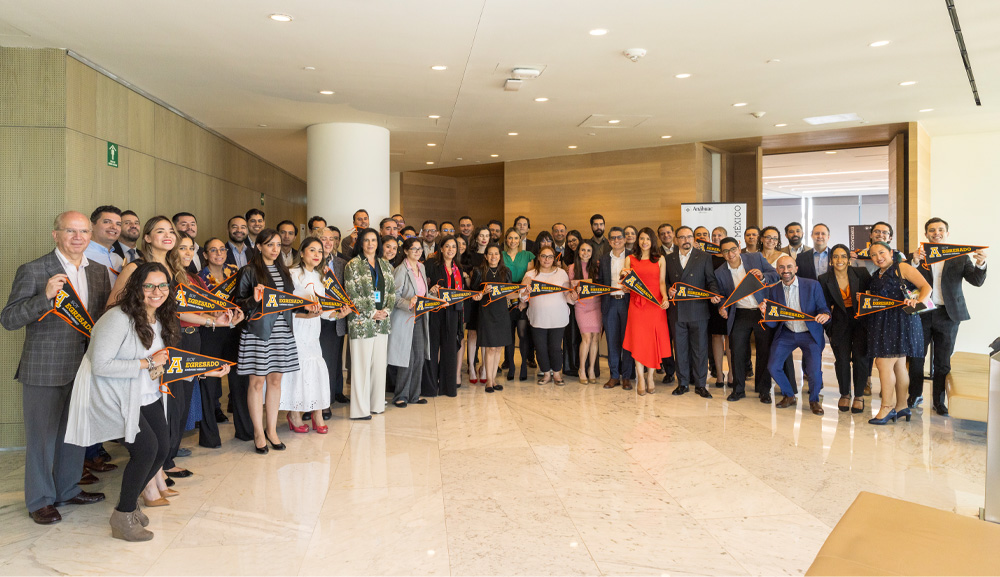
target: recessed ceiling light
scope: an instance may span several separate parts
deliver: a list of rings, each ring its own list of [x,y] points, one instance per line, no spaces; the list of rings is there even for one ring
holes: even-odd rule
[[[291,16],[284,14],[280,14],[276,13],[270,15],[269,18],[275,21],[280,22],[289,22],[293,20]]]
[[[818,125],[843,122],[852,121],[861,121],[865,120],[855,113],[844,113],[840,114],[814,117],[809,117],[802,119],[810,125]]]
[[[881,47],[889,44],[891,42],[887,40],[879,40],[881,41],[876,41],[869,44],[868,46],[871,47]]]
[[[837,151],[825,151],[826,154],[837,154]]]
[[[607,34],[608,30],[606,29],[593,29],[589,31],[589,34],[593,36],[602,36]]]
[[[269,125],[265,124],[258,124],[258,127],[266,127]]]
[[[303,67],[303,70],[307,71],[311,71],[315,70],[315,67],[311,66],[307,66]]]
[[[323,95],[332,95],[336,93],[334,91],[326,90],[322,90],[318,92]]]
[[[916,81],[904,81],[899,83],[900,86],[909,86],[914,85],[918,82]]]
[[[664,135],[660,137],[662,138],[660,139],[668,139],[673,137],[670,135]]]
[[[539,97],[534,99],[536,103],[537,102],[547,102],[549,99],[546,97]]]
[[[427,161],[426,164],[429,165],[433,165],[436,164],[432,161]]]
[[[428,118],[433,119],[437,119],[441,118],[440,115],[429,115]]]
[[[442,71],[447,69],[447,66],[441,65],[435,65],[430,68],[433,70],[438,71]]]
[[[919,112],[930,112],[934,110],[933,108],[927,108],[923,109],[920,109]]]
[[[464,160],[463,157],[457,157],[456,160],[460,160],[458,161]]]
[[[575,149],[578,147],[575,145],[569,145],[568,148],[571,149]]]
[[[787,125],[787,123],[779,123],[774,125],[776,127],[786,127]]]
[[[736,107],[742,107],[747,105],[747,103],[743,102],[738,102],[740,103],[735,103],[731,106]]]
[[[516,132],[507,132],[508,136],[516,136],[519,134]]]
[[[490,156],[493,158],[496,158],[500,155],[496,154],[491,154]]]
[[[675,78],[681,79],[685,79],[690,77],[692,75],[688,73],[680,73],[682,74],[677,74],[676,73]]]
[[[609,124],[617,124],[621,122],[622,121],[615,119],[613,119],[608,121]]]
[[[436,143],[427,143],[427,146],[430,147],[435,147],[436,145]]]

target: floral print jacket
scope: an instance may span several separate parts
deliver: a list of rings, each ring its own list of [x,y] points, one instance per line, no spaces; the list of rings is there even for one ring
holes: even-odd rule
[[[372,276],[367,262],[362,255],[350,260],[344,270],[345,290],[359,312],[346,316],[349,338],[354,339],[374,338],[378,334],[390,334],[391,325],[389,317],[381,321],[377,321],[372,318],[376,311],[376,306]],[[396,293],[392,267],[385,259],[378,259],[379,273],[384,282],[383,309],[390,312],[395,305]]]

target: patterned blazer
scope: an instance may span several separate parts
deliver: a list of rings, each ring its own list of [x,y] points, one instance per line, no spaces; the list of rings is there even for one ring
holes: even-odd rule
[[[62,386],[74,380],[89,339],[56,315],[49,315],[39,322],[39,318],[53,308],[53,301],[45,297],[45,287],[50,277],[66,273],[54,251],[20,266],[15,274],[9,299],[0,316],[0,323],[8,330],[26,329],[22,352],[17,372],[14,377],[23,384],[38,386]],[[88,286],[88,301],[85,306],[95,324],[103,313],[112,287],[106,267],[93,260],[84,268]]]
[[[376,311],[373,282],[370,270],[362,254],[348,261],[344,271],[344,288],[360,313],[347,315],[349,338],[354,339],[374,338],[378,334],[390,335],[391,329],[390,317],[378,322],[372,318]],[[392,266],[384,259],[378,258],[379,274],[384,279],[385,291],[383,298],[383,309],[390,313],[396,302],[396,293]]]

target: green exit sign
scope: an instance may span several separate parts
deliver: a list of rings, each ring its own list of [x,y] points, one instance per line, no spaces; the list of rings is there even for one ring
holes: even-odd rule
[[[119,148],[117,144],[111,142],[107,142],[107,165],[111,167],[117,168],[119,165]]]

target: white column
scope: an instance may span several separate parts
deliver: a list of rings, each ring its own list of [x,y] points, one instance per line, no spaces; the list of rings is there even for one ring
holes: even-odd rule
[[[309,126],[307,130],[307,203],[309,216],[318,215],[326,219],[328,224],[337,226],[345,237],[350,234],[353,214],[357,209],[365,208],[370,216],[370,226],[377,228],[379,220],[390,215],[390,134],[387,128],[357,123],[329,123]]]

